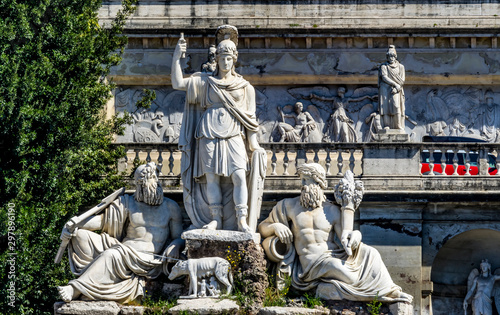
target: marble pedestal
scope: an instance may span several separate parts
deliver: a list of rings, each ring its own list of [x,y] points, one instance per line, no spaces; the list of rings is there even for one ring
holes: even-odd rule
[[[219,257],[228,260],[231,264],[231,271],[234,277],[233,290],[239,290],[243,295],[254,296],[250,305],[245,305],[245,307],[257,311],[261,308],[265,293],[265,289],[268,284],[266,269],[266,261],[264,252],[260,244],[260,234],[256,233],[246,233],[234,231],[197,229],[184,232],[181,237],[186,241],[187,256],[190,258]]]

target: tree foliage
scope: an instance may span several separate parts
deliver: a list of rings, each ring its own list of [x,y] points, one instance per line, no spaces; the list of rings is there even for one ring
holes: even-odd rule
[[[1,195],[0,210],[0,307],[2,313],[31,314],[51,313],[57,297],[56,285],[66,284],[71,278],[67,259],[57,266],[53,262],[60,243],[59,235],[65,222],[78,212],[86,209],[122,184],[116,169],[116,160],[123,155],[123,149],[111,145],[114,133],[122,131],[123,119],[104,120],[103,110],[113,88],[112,83],[106,81],[110,68],[119,63],[127,38],[121,35],[126,19],[135,9],[135,0],[124,0],[122,9],[112,23],[104,26],[99,24],[97,12],[102,4],[102,0],[0,0],[0,189]],[[8,305],[11,281],[14,281],[16,299],[14,308]],[[13,259],[15,273],[10,272]],[[9,220],[12,234],[8,237]]]

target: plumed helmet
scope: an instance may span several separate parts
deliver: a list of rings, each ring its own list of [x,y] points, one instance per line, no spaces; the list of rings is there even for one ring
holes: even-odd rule
[[[224,54],[231,54],[236,59],[238,55],[237,47],[238,41],[238,31],[236,27],[229,25],[223,25],[218,27],[216,33],[217,55]]]
[[[390,55],[394,55],[397,59],[397,54],[396,49],[394,45],[389,45],[389,46],[388,50],[386,54],[387,56]]]

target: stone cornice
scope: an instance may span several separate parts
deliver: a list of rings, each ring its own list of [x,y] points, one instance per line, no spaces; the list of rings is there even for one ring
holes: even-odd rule
[[[257,86],[262,85],[290,85],[345,84],[357,84],[376,85],[378,80],[377,75],[273,75],[266,74],[262,75],[244,75],[245,79]],[[500,85],[500,75],[415,75],[407,74],[406,77],[405,85],[428,85],[432,86],[441,85]],[[112,75],[113,80],[117,85],[128,86],[148,86],[171,85],[170,75]]]

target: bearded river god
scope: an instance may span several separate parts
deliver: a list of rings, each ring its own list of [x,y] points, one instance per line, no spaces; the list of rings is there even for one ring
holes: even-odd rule
[[[216,70],[212,73],[196,73],[187,78],[183,77],[180,59],[186,52],[186,44],[184,38],[180,38],[173,54],[171,78],[173,89],[186,91],[186,101],[178,147],[182,150],[181,171],[183,185],[184,205],[194,228],[234,230],[245,232],[255,232],[260,207],[266,163],[266,154],[257,141],[257,133],[259,126],[256,119],[255,91],[252,85],[235,72],[235,66],[238,56],[237,46],[238,34],[236,27],[225,25],[218,28],[216,34]],[[252,153],[251,162],[248,156],[247,147]]]
[[[363,191],[362,183],[354,181],[352,172],[348,171],[335,188],[336,199],[340,207],[328,201],[323,193],[327,186],[326,173],[322,166],[316,163],[308,163],[297,167],[303,186],[300,196],[279,201],[265,220],[260,223],[259,230],[264,238],[263,246],[269,259],[279,262],[280,273],[290,274],[293,288],[304,291],[315,290],[318,297],[327,300],[371,301],[377,298],[381,301],[394,302],[412,302],[412,296],[403,292],[401,288],[394,283],[380,255],[376,249],[361,242],[361,233],[353,228],[354,212],[361,202]],[[289,244],[288,252],[280,257],[272,257],[277,251],[269,246],[275,244],[271,238],[279,238],[280,243]]]
[[[70,281],[68,285],[58,287],[61,298],[66,302],[77,299],[83,295],[86,300],[109,300],[121,303],[126,303],[144,296],[145,278],[154,278],[160,275],[165,266],[158,254],[177,259],[185,243],[180,237],[182,230],[182,216],[179,206],[174,201],[163,196],[163,190],[158,181],[158,173],[155,163],[149,163],[138,167],[135,173],[136,190],[134,195],[124,195],[117,198],[100,214],[91,216],[72,233],[65,228],[61,238],[69,240],[68,252],[71,270],[78,278]],[[92,231],[102,230],[100,235]]]

